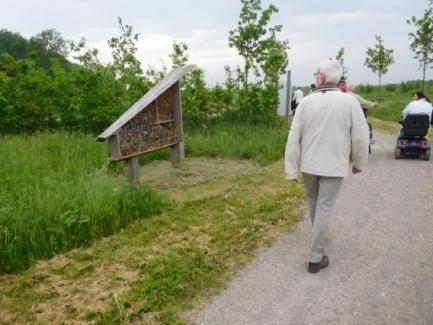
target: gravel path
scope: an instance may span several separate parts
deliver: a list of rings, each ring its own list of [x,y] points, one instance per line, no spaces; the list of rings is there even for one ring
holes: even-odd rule
[[[313,275],[306,272],[307,248],[311,229],[309,217],[300,222],[296,231],[284,237],[269,249],[258,254],[257,259],[243,270],[232,282],[226,291],[213,299],[196,315],[195,324],[405,324],[433,324],[433,161],[410,159],[394,160],[393,155],[395,137],[376,132],[374,145],[368,168],[360,174],[346,178],[338,199],[331,225],[327,253],[331,259],[329,267]]]

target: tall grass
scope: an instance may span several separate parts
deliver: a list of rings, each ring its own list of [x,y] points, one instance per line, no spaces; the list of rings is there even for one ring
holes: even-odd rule
[[[107,145],[95,142],[94,136],[77,133],[45,133],[29,136],[9,136],[0,138],[0,273],[27,268],[33,260],[47,258],[75,247],[89,244],[94,240],[115,232],[125,227],[136,219],[147,217],[160,211],[168,203],[164,199],[143,187],[130,187],[107,165]],[[209,122],[193,128],[187,128],[185,133],[186,151],[188,156],[204,156],[226,158],[254,159],[264,164],[282,158],[287,134],[287,128],[282,121],[271,125],[248,126],[228,121],[226,122]],[[168,159],[170,150],[162,150],[141,157],[142,163],[157,159]],[[117,172],[122,169],[122,162],[115,167]]]
[[[54,134],[41,134],[29,137],[21,136],[4,137],[0,139],[0,273],[26,268],[34,259],[47,258],[75,247],[88,244],[93,240],[112,233],[126,226],[133,220],[151,215],[161,210],[164,204],[162,199],[145,188],[133,188],[118,181],[108,171],[106,160],[106,145],[97,144],[93,136],[80,134],[56,133]]]
[[[199,128],[191,130],[191,132],[186,134],[186,153],[193,156],[203,156],[227,158],[253,159],[261,163],[266,164],[282,158],[284,153],[288,130],[283,121],[277,121],[276,123],[259,125],[242,125],[242,122],[235,123],[228,121],[221,123],[208,123],[203,125]]]
[[[255,160],[263,164],[267,164],[282,158],[284,154],[285,146],[287,139],[288,129],[283,118],[279,118],[273,122],[265,124],[245,124],[241,121],[219,120],[211,120],[192,126],[186,125],[184,129],[185,152],[187,156],[201,156],[222,158],[251,159]],[[167,149],[154,152],[140,157],[140,163],[144,164],[150,161],[161,159],[169,159],[171,150]]]

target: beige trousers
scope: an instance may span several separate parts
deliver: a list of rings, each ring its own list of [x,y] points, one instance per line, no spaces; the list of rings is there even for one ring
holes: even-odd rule
[[[320,176],[303,173],[304,179],[304,183],[306,190],[309,209],[312,225],[312,234],[309,249],[309,261],[313,263],[317,263],[321,261],[324,253],[324,247],[328,232],[332,213],[336,200],[338,192],[342,185],[343,177],[330,177]]]

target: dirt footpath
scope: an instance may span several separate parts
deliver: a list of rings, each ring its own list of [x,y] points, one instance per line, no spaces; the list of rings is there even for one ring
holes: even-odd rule
[[[433,162],[411,159],[394,160],[393,153],[395,137],[375,132],[376,140],[368,167],[363,173],[346,178],[337,202],[331,226],[327,253],[331,259],[329,267],[313,275],[306,271],[308,242],[311,230],[309,216],[302,221],[295,232],[284,237],[271,248],[258,254],[256,261],[244,269],[221,295],[212,299],[196,316],[193,322],[199,324],[399,324],[433,324]]]

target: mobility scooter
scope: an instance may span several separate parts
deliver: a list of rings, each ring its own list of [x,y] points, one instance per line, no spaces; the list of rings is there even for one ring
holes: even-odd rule
[[[414,157],[421,158],[426,161],[430,160],[431,147],[427,137],[428,132],[431,122],[428,114],[408,114],[404,120],[399,122],[402,126],[396,145],[395,152],[395,158],[399,159],[402,157]]]

